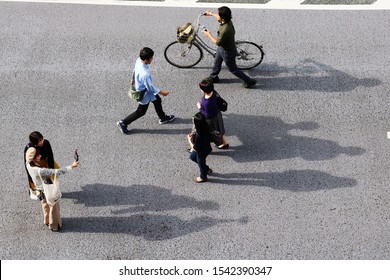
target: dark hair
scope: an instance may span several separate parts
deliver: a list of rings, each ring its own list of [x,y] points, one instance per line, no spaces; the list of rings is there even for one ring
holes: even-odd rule
[[[200,112],[198,112],[193,116],[193,120],[196,131],[200,136],[204,136],[208,134],[208,125],[206,121],[206,117]]]
[[[205,79],[203,80],[199,83],[199,87],[206,93],[210,93],[214,90],[214,86],[212,81],[209,79]]]
[[[43,139],[43,135],[39,132],[37,131],[32,132],[29,136],[29,139],[31,143],[35,146],[38,145],[39,140]]]
[[[143,61],[147,60],[153,57],[154,56],[154,52],[151,48],[145,47],[140,51],[140,59]]]
[[[226,6],[221,6],[223,7],[218,8],[218,13],[220,18],[224,20],[226,22],[230,22],[232,17],[231,9]]]

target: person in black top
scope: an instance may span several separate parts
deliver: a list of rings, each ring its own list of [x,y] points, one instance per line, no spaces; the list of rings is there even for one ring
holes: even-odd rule
[[[43,167],[54,169],[58,169],[60,167],[59,165],[54,159],[52,148],[49,141],[46,139],[44,139],[43,135],[39,132],[38,131],[34,131],[29,135],[29,139],[30,141],[26,146],[24,150],[24,157],[23,161],[25,164],[26,160],[26,153],[28,149],[32,147],[36,148],[37,152],[41,155],[40,166]],[[25,168],[27,173],[29,186],[32,190],[33,188],[34,190],[35,186],[28,171],[26,167]]]
[[[191,147],[190,153],[190,159],[198,164],[200,171],[200,176],[195,178],[195,183],[201,183],[207,181],[207,175],[212,173],[212,171],[206,163],[207,156],[211,153],[212,149],[210,144],[209,131],[205,116],[199,112],[193,116],[193,121],[195,128],[195,133],[188,134],[188,141]]]

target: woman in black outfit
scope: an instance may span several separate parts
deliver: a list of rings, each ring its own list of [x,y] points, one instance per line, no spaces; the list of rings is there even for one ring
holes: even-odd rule
[[[41,157],[40,166],[53,169],[57,169],[61,167],[59,165],[54,159],[53,152],[50,143],[47,139],[44,139],[43,135],[39,132],[38,131],[34,131],[29,135],[29,139],[30,141],[26,146],[24,150],[24,158],[23,160],[25,164],[26,158],[26,153],[28,149],[32,147],[36,149],[39,153]],[[35,189],[35,185],[27,169],[26,167],[26,169],[28,180],[29,186],[31,189]]]
[[[200,176],[195,178],[195,183],[201,183],[207,181],[207,175],[212,173],[212,171],[206,163],[206,159],[212,150],[210,143],[209,135],[209,131],[205,116],[199,112],[193,116],[193,121],[195,128],[195,133],[190,133],[188,136],[188,140],[191,146],[191,150],[190,159],[198,164],[200,171]]]

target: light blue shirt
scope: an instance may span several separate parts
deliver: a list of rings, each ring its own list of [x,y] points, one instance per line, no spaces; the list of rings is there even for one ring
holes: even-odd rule
[[[153,83],[152,78],[148,64],[144,64],[140,58],[138,58],[135,64],[135,86],[136,90],[145,90],[146,88],[146,91],[143,98],[139,103],[143,105],[145,105],[156,100],[155,94],[156,96],[160,91],[159,89],[155,87]]]

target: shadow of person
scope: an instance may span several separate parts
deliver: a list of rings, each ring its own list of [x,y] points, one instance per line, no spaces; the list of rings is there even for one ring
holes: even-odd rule
[[[248,217],[243,217],[239,219],[216,219],[206,216],[199,217],[189,220],[184,220],[178,217],[169,215],[146,214],[137,214],[126,217],[85,217],[63,218],[63,223],[67,225],[63,228],[63,232],[77,232],[100,233],[117,233],[130,234],[136,236],[141,236],[145,239],[151,241],[167,240],[182,236],[196,232],[199,232],[211,227],[226,223],[237,223],[244,224],[248,222]]]
[[[180,135],[187,134],[189,130],[190,129],[175,129],[177,128],[169,129],[146,129],[136,128],[132,128],[128,134],[128,135],[141,134],[148,134],[167,135]]]
[[[360,86],[369,87],[374,87],[382,84],[381,80],[373,78],[356,78],[349,74],[331,67],[331,66],[320,63],[311,59],[306,59],[300,64],[293,67],[287,67],[279,66],[277,63],[264,65],[260,70],[256,70],[253,72],[260,71],[263,77],[261,80],[261,89],[266,90],[304,91],[333,92],[344,92],[351,91]]]
[[[339,155],[356,156],[363,154],[366,151],[362,148],[352,146],[342,147],[337,142],[318,138],[291,135],[291,130],[303,130],[307,131],[319,129],[318,124],[313,122],[301,122],[294,124],[290,124],[286,123],[279,118],[267,116],[252,116],[248,115],[226,114],[226,121],[227,131],[234,131],[239,140],[241,141],[242,145],[234,147],[226,155],[231,156],[234,161],[239,162],[264,161],[279,160],[293,158],[300,158],[310,161],[317,161],[333,159]]]
[[[239,173],[221,174],[215,173],[210,181],[213,182],[219,182],[226,185],[242,185],[255,186],[268,187],[279,190],[287,190],[295,192],[303,192],[316,191],[324,189],[331,189],[353,187],[357,185],[357,181],[352,178],[340,177],[334,176],[325,172],[314,170],[289,170],[282,172],[246,173]]]
[[[219,204],[215,202],[207,200],[197,200],[188,196],[173,194],[171,190],[160,187],[147,185],[134,185],[127,187],[111,185],[97,184],[90,184],[81,187],[81,191],[63,193],[63,198],[73,199],[75,204],[83,204],[87,207],[123,206],[127,206],[129,208],[112,211],[113,214],[117,214],[132,213],[148,211],[165,211],[189,208],[199,209],[205,211],[210,210],[214,211],[219,209]]]

